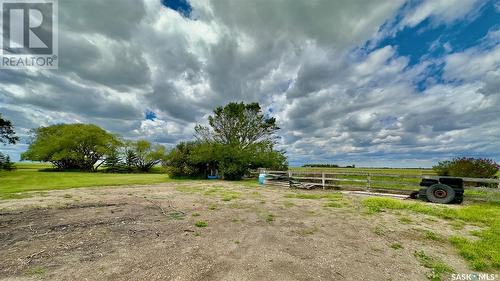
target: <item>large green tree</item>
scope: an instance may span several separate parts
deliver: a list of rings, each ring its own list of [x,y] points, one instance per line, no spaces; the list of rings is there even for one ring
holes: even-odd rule
[[[0,113],[0,143],[9,144],[15,144],[19,139],[15,134],[14,127],[11,121],[4,119]]]
[[[45,127],[41,127],[33,130],[33,139],[27,151],[21,155],[21,159],[26,160],[50,162],[58,169],[76,169],[88,171],[95,171],[103,162],[104,156],[110,153],[115,149],[119,142],[118,138],[114,135],[95,125],[89,124],[61,124]]]
[[[273,117],[268,117],[264,115],[258,103],[252,103],[246,104],[242,102],[240,103],[232,102],[223,107],[221,106],[215,109],[212,115],[208,117],[209,126],[205,126],[197,125],[195,129],[197,139],[203,141],[214,142],[219,144],[228,145],[241,149],[246,148],[251,145],[264,142],[274,142],[275,134],[279,128],[276,124],[276,119]]]
[[[279,130],[274,117],[266,116],[258,103],[251,103],[249,104],[232,102],[223,107],[218,107],[214,110],[213,115],[208,117],[208,126],[196,125],[196,135],[198,145],[193,148],[190,157],[190,162],[199,164],[204,163],[209,166],[215,164],[218,168],[220,173],[225,179],[236,180],[240,179],[252,168],[262,167],[283,168],[287,168],[287,161],[283,151],[279,151],[275,149],[276,132]]]

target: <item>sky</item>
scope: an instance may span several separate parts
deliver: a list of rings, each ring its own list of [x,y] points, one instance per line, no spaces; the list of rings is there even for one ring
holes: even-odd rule
[[[28,146],[30,128],[61,123],[92,123],[131,139],[143,138],[172,147],[181,140],[192,140],[195,124],[204,123],[214,108],[232,101],[260,102],[266,114],[275,116],[280,127],[278,147],[286,151],[290,164],[319,163],[354,164],[358,166],[401,167],[430,167],[438,161],[460,156],[485,157],[500,161],[500,0],[431,0],[415,1],[393,0],[272,0],[88,0],[84,1],[59,1],[59,68],[55,70],[21,69],[0,69],[0,113],[13,122],[22,141],[17,145],[0,147],[15,160]]]

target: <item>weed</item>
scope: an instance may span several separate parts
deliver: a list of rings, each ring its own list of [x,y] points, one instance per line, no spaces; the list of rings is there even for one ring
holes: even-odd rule
[[[375,227],[373,231],[376,235],[381,236],[383,236],[385,233],[385,229],[381,226],[379,225]]]
[[[272,214],[267,214],[265,217],[265,219],[267,223],[271,223],[275,220],[275,216]]]
[[[195,224],[196,227],[201,227],[199,228],[206,227],[208,226],[208,223],[204,221],[197,221]]]
[[[70,194],[64,194],[63,198],[64,197],[65,198],[69,198],[67,199],[74,197]]]
[[[192,217],[196,217],[200,216],[200,214],[196,212],[194,213],[192,213]]]
[[[209,210],[216,210],[217,209],[217,205],[215,204],[210,204],[208,207]]]
[[[442,280],[442,275],[447,274],[453,273],[454,272],[453,268],[452,268],[443,262],[427,255],[422,251],[415,251],[414,255],[417,258],[421,265],[427,268],[431,269],[431,270],[427,275],[428,279],[434,281],[438,281]]]
[[[181,212],[173,211],[175,212],[172,212],[168,214],[170,218],[177,220],[183,220],[185,218],[185,214]]]
[[[390,245],[391,248],[395,250],[403,249],[403,246],[399,243],[394,243]]]
[[[322,205],[325,207],[332,208],[339,208],[343,207],[343,204],[339,202],[334,201],[330,201]]]
[[[303,228],[297,231],[298,234],[302,236],[312,235],[313,234],[319,230],[315,227],[311,227],[313,228]]]
[[[193,235],[197,237],[202,235],[201,234],[200,232],[199,232],[194,232]]]
[[[466,224],[462,221],[456,220],[458,221],[454,221],[450,223],[453,229],[456,230],[462,230]]]
[[[441,236],[438,234],[432,231],[427,230],[424,235],[425,239],[427,239],[435,241],[441,241],[443,240]]]
[[[399,218],[399,221],[403,224],[409,224],[413,222],[409,217],[403,216]]]
[[[242,243],[238,240],[234,241],[235,244],[239,244]]]
[[[294,193],[286,194],[285,197],[288,198],[307,199],[315,200],[322,199],[330,199],[334,200],[343,198],[342,194],[337,192],[338,193]]]
[[[294,203],[289,201],[286,201],[282,204],[284,204],[284,207],[289,208],[297,205],[295,204]]]
[[[40,266],[35,266],[37,267],[30,268],[26,271],[26,275],[33,276],[37,276],[41,277],[41,276],[45,275],[46,271],[46,269],[44,267]]]

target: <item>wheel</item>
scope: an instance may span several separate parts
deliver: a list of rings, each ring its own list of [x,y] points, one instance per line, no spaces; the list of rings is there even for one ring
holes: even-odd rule
[[[448,185],[437,183],[439,184],[434,184],[427,188],[426,193],[426,195],[429,201],[435,203],[447,204],[451,202],[455,199],[455,190],[449,186]]]

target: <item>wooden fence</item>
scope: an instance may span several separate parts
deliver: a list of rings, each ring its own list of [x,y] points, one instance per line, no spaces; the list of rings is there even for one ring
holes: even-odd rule
[[[261,170],[269,180],[265,180],[267,184],[285,186],[289,185],[287,181],[270,180],[279,176],[286,176],[298,181],[302,184],[311,186],[312,185],[325,189],[330,188],[339,189],[366,190],[408,194],[421,188],[419,185],[421,179],[436,179],[444,177],[432,175],[411,175],[372,173],[340,172],[316,171],[295,171],[291,170],[285,171],[269,171]],[[470,190],[474,190],[490,192],[500,192],[500,179],[468,178],[462,178],[464,182],[464,188]]]

